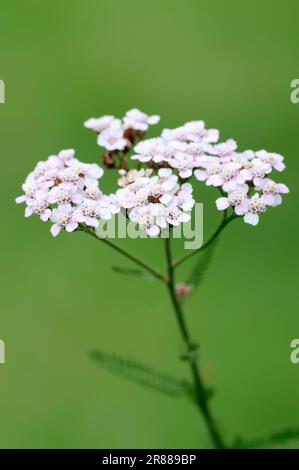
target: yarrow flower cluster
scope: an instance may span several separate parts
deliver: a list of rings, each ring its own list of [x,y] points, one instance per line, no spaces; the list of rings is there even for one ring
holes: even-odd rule
[[[132,143],[131,139],[132,133],[128,132],[128,130],[135,131],[140,134],[147,131],[150,125],[158,124],[160,117],[156,115],[149,116],[142,112],[138,109],[134,108],[126,113],[126,114],[122,120],[110,115],[103,116],[99,118],[89,118],[84,124],[85,127],[94,131],[98,134],[97,142],[99,146],[103,147],[109,151],[123,151],[130,148]]]
[[[203,182],[208,186],[218,187],[223,195],[216,200],[216,205],[219,210],[224,210],[231,206],[237,216],[244,216],[244,221],[255,226],[259,221],[259,215],[265,211],[270,206],[274,207],[282,203],[281,195],[290,192],[285,184],[278,184],[268,177],[272,170],[283,171],[285,167],[282,156],[276,153],[270,153],[263,150],[255,152],[249,150],[241,152],[237,152],[237,144],[234,139],[229,139],[225,142],[218,143],[219,131],[215,129],[206,129],[204,121],[191,121],[175,129],[165,129],[162,133],[161,137],[145,140],[137,144],[134,149],[135,153],[131,158],[153,168],[168,167],[177,172],[181,180],[187,180],[194,174],[196,179]]]
[[[268,207],[274,207],[282,203],[282,199],[281,194],[285,194],[289,192],[288,188],[285,184],[277,183],[267,176],[275,169],[281,172],[285,167],[282,156],[275,153],[269,153],[263,150],[256,152],[248,151],[238,154],[234,152],[227,161],[218,163],[215,166],[206,164],[204,170],[197,170],[195,173],[196,178],[200,180],[205,180],[207,184],[220,187],[224,195],[216,200],[216,205],[219,210],[224,210],[231,206],[237,216],[244,216],[244,221],[252,225],[257,225],[259,221],[259,216],[266,211]]]
[[[119,188],[115,194],[104,195],[99,186],[99,180],[103,175],[104,171],[99,165],[83,163],[76,159],[74,149],[63,150],[44,161],[39,162],[33,171],[27,177],[22,187],[24,194],[16,199],[17,203],[26,202],[25,216],[38,215],[42,221],[52,221],[51,233],[55,236],[63,229],[71,232],[82,226],[97,227],[101,219],[108,220],[120,211],[124,212],[131,221],[135,222],[150,236],[158,236],[163,229],[189,221],[194,203],[193,188],[189,180],[193,177],[209,186],[218,187],[222,196],[216,199],[216,205],[219,211],[227,210],[230,206],[236,215],[244,217],[245,222],[255,226],[259,221],[259,216],[269,208],[282,204],[282,194],[290,192],[285,184],[277,183],[268,176],[274,170],[282,172],[286,166],[281,155],[263,150],[255,152],[251,150],[238,151],[237,143],[232,139],[219,143],[219,131],[215,129],[207,129],[203,120],[189,122],[175,129],[164,129],[159,137],[143,140],[149,126],[159,123],[160,117],[156,115],[149,116],[137,109],[132,109],[120,120],[111,115],[88,119],[84,125],[98,134],[97,143],[107,151],[103,156],[103,163],[108,168],[118,168],[119,172],[118,182]],[[137,163],[138,167],[130,169],[129,164]]]
[[[17,203],[26,202],[25,217],[37,214],[43,222],[49,220],[53,223],[51,230],[52,236],[57,236],[62,229],[71,232],[77,229],[80,222],[92,227],[97,227],[100,219],[111,219],[112,215],[119,211],[113,195],[106,197],[99,188],[98,181],[103,175],[103,169],[96,164],[89,164],[83,163],[76,159],[74,149],[61,150],[57,155],[52,155],[45,161],[39,162],[33,171],[27,177],[22,187],[24,194],[16,199]]]
[[[127,172],[120,170],[121,176],[118,183],[123,187],[116,192],[118,206],[125,210],[130,220],[139,224],[149,236],[155,236],[159,234],[161,229],[165,229],[169,226],[177,226],[182,222],[186,222],[190,220],[190,212],[194,206],[195,202],[192,196],[192,187],[190,183],[178,184],[178,176],[174,174],[170,168],[160,168],[157,175],[152,175],[152,170],[131,170]]]

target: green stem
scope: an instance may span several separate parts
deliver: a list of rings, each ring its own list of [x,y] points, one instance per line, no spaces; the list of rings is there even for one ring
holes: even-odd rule
[[[225,214],[221,222],[214,232],[212,234],[208,240],[199,248],[195,250],[190,250],[190,252],[184,255],[176,261],[173,262],[173,268],[177,268],[180,265],[194,256],[200,251],[202,251],[208,247],[222,231],[229,223],[231,221],[238,217],[234,214],[233,214],[227,217],[226,214]]]
[[[225,445],[210,410],[208,402],[207,395],[201,376],[198,364],[196,358],[193,353],[194,353],[195,346],[192,341],[187,325],[182,308],[175,291],[175,284],[174,269],[171,252],[170,239],[166,237],[165,242],[165,246],[168,274],[169,279],[167,285],[170,297],[178,323],[180,331],[186,347],[187,351],[186,359],[188,360],[196,389],[196,401],[200,411],[203,416],[213,443],[215,447],[220,449],[225,448]]]
[[[88,234],[101,241],[129,259],[147,271],[155,277],[165,283],[168,282],[168,278],[162,274],[157,270],[149,265],[145,262],[129,252],[112,242],[106,238],[101,238],[97,236],[94,229],[90,227],[80,227],[77,231],[83,231]]]

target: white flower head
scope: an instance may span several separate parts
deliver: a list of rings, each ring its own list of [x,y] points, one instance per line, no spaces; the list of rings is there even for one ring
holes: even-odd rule
[[[146,234],[152,237],[157,236],[160,232],[160,228],[158,224],[157,217],[162,208],[162,207],[155,204],[150,204],[146,205],[133,208],[129,215],[130,220],[139,224],[142,229],[145,230]]]
[[[194,167],[196,166],[196,163],[193,156],[189,154],[182,152],[178,152],[174,157],[169,160],[169,163],[171,167],[177,169],[179,176],[183,179],[189,178],[192,176]]]
[[[47,196],[44,192],[40,191],[39,191],[34,198],[30,198],[27,202],[27,206],[25,210],[25,217],[28,217],[34,214],[38,215],[42,221],[46,221],[50,218],[51,212],[49,208],[49,204],[47,200]]]
[[[164,129],[162,133],[162,138],[167,142],[177,141],[182,142],[187,142],[188,138],[188,133],[184,126],[182,126],[172,129]]]
[[[77,222],[81,223],[85,223],[88,226],[94,227],[98,227],[99,223],[99,205],[98,201],[92,200],[87,200],[86,198],[82,204],[75,209],[74,214],[74,218]]]
[[[244,216],[244,222],[254,226],[258,224],[259,220],[259,216],[260,214],[265,212],[266,210],[266,205],[262,197],[257,193],[256,192],[248,201],[248,205],[247,210]]]
[[[201,120],[198,121],[192,121],[188,122],[183,126],[187,136],[187,140],[191,142],[206,142],[213,143],[218,141],[219,137],[219,131],[216,129],[205,129],[205,122]]]
[[[77,204],[81,202],[83,198],[82,191],[75,185],[71,183],[62,183],[50,189],[48,196],[48,200],[50,204],[67,204],[72,203]]]
[[[285,169],[284,158],[282,155],[275,153],[270,153],[264,150],[261,150],[255,153],[255,154],[258,159],[265,163],[270,165],[276,170],[280,172],[281,172]]]
[[[146,163],[150,161],[154,161],[156,163],[162,162],[164,159],[164,150],[165,146],[162,138],[151,138],[138,143],[134,148],[135,154],[131,158],[133,160],[137,160],[143,163]]]
[[[72,161],[75,157],[75,150],[73,149],[64,149],[66,150],[62,150],[58,153],[57,158],[61,160],[63,163],[67,164]],[[50,162],[51,157],[48,159]]]
[[[244,215],[248,210],[248,199],[247,194],[249,187],[245,184],[244,184],[229,192],[226,197],[221,197],[216,200],[216,205],[218,210],[224,210],[231,206],[236,214],[237,215]]]
[[[157,124],[160,120],[160,116],[156,115],[149,116],[143,112],[136,108],[134,108],[129,111],[128,111],[123,119],[126,128],[130,128],[139,131],[147,131],[149,126]]]
[[[96,218],[100,217],[105,218],[110,217],[112,211],[117,212],[118,208],[115,209],[116,204],[106,200],[101,191],[98,185],[99,180],[103,174],[103,169],[96,164],[89,164],[81,162],[74,157],[74,150],[68,149],[59,152],[58,156],[52,155],[45,161],[39,162],[34,170],[27,177],[22,187],[25,193],[16,199],[17,203],[26,202],[25,216],[28,217],[34,214],[40,215],[41,220],[45,221],[49,219],[54,223],[51,229],[51,233],[55,236],[59,233],[62,228],[69,232],[75,230],[78,226],[79,219],[74,216],[85,209],[84,215],[88,218],[83,221],[90,226],[87,212],[89,208],[92,213],[92,208],[88,205],[98,204]]]
[[[203,169],[198,169],[194,171],[195,177],[200,181],[205,181],[207,186],[213,186],[217,187],[222,185],[224,181],[222,174],[222,167],[221,163],[217,157],[210,157],[208,161],[202,164]]]
[[[133,182],[118,190],[116,194],[119,207],[127,211],[128,217],[133,221],[138,223],[146,232],[150,236],[155,236],[160,233],[160,229],[164,229],[169,225],[175,226],[190,220],[190,212],[195,202],[192,196],[192,186],[186,183],[181,186],[178,183],[178,176],[174,174],[172,168],[160,168],[157,175],[145,177],[141,177]]]
[[[226,210],[230,208],[237,216],[243,216],[246,223],[256,225],[259,221],[259,216],[270,206],[275,207],[282,203],[282,195],[289,192],[288,187],[269,178],[269,174],[274,170],[283,171],[285,167],[283,155],[262,150],[255,152],[251,150],[237,151],[237,143],[232,138],[218,144],[219,134],[218,129],[207,129],[203,120],[188,122],[174,129],[164,129],[160,137],[143,140],[136,144],[131,159],[138,161],[138,169],[120,170],[118,181],[119,188],[115,194],[105,195],[99,187],[99,180],[103,175],[103,169],[97,164],[84,163],[75,158],[75,149],[63,149],[56,155],[50,155],[46,161],[40,161],[22,184],[23,194],[16,198],[17,203],[26,203],[25,216],[38,215],[42,221],[51,220],[53,224],[50,232],[55,236],[63,229],[67,231],[75,231],[81,223],[91,227],[98,227],[100,219],[107,220],[120,211],[124,212],[128,218],[135,221],[151,236],[157,236],[162,229],[188,222],[194,203],[192,184],[184,182],[195,175],[196,179],[203,182],[208,186],[218,187],[223,196],[216,199],[217,210]],[[122,120],[110,115],[89,119],[83,124],[98,134],[97,143],[108,151],[103,155],[111,159],[114,168],[123,168],[128,164],[123,155],[112,152],[129,152],[136,138],[141,139],[149,126],[159,123],[160,117],[156,115],[150,116],[133,107]]]
[[[236,155],[237,144],[235,140],[229,138],[226,142],[220,143],[210,148],[211,153],[214,155],[218,155],[222,162],[228,162],[232,160]]]
[[[106,115],[98,118],[91,118],[84,122],[84,126],[87,128],[99,133],[103,131],[108,128],[115,119],[115,117],[110,115]]]
[[[282,198],[281,194],[285,194],[289,193],[289,188],[284,184],[276,183],[272,180],[268,178],[266,178],[260,181],[260,185],[257,189],[261,189],[263,194],[262,198],[266,205],[270,206],[275,207],[281,204],[282,202]]]
[[[77,229],[78,223],[74,217],[74,211],[73,207],[69,204],[63,204],[58,207],[53,209],[50,219],[53,223],[51,228],[51,232],[53,236],[57,236],[61,230],[61,229],[65,229],[66,231],[71,232]]]
[[[99,146],[103,147],[109,151],[114,151],[116,150],[121,151],[125,149],[128,144],[128,140],[124,136],[124,130],[121,121],[118,119],[114,119],[109,126],[99,133],[98,137],[97,142]]]
[[[147,177],[151,175],[153,170],[151,169],[143,169],[143,168],[139,170],[133,169],[127,171],[123,169],[118,171],[120,176],[118,180],[118,184],[120,187],[124,187],[135,182],[136,181],[140,178],[142,178]]]
[[[240,171],[242,167],[242,165],[238,163],[233,162],[230,162],[222,164],[221,177],[223,181],[222,183],[222,187],[225,192],[233,191],[234,190],[239,186],[245,183],[246,179],[244,174],[243,176]]]
[[[266,163],[261,160],[257,158],[253,158],[252,160],[247,163],[246,168],[241,170],[241,176],[243,176],[245,181],[253,181],[253,184],[257,186],[260,184],[261,179],[263,179],[266,175],[272,171],[272,168],[270,164]]]

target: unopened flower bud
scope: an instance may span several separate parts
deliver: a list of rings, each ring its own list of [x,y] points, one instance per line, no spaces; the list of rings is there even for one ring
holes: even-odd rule
[[[115,168],[115,157],[113,153],[111,152],[105,152],[102,157],[102,161],[106,168],[111,168],[109,169]]]
[[[180,297],[184,298],[188,297],[191,293],[192,292],[192,288],[190,285],[183,283],[179,283],[175,285],[175,291],[177,296]]]
[[[135,140],[136,135],[136,131],[133,131],[135,130],[131,128],[127,128],[124,132],[124,138],[126,138],[129,142],[133,144]]]

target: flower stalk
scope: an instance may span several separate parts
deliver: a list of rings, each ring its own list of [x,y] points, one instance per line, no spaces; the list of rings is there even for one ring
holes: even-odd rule
[[[165,249],[168,274],[168,279],[167,286],[172,304],[177,320],[181,335],[185,345],[186,351],[184,358],[189,363],[194,383],[196,395],[196,402],[201,413],[204,419],[212,441],[215,447],[216,448],[221,449],[225,448],[225,443],[218,429],[209,407],[208,398],[201,376],[196,355],[197,346],[192,341],[182,308],[181,303],[178,298],[175,291],[175,268],[172,261],[171,244],[170,238],[165,238]]]
[[[223,218],[219,225],[215,230],[207,241],[199,248],[195,250],[191,251],[172,263],[173,267],[176,268],[186,261],[190,259],[194,256],[198,254],[199,250],[201,252],[210,246],[213,241],[217,238],[225,227],[233,220],[237,218],[237,217],[234,213],[229,216],[228,217],[225,213]]]
[[[175,290],[175,268],[185,260],[184,258],[180,263],[174,263],[172,257],[170,236],[164,239],[167,270],[167,276],[161,273],[141,259],[127,251],[121,247],[107,239],[98,237],[93,228],[87,227],[79,227],[77,231],[82,231],[101,241],[123,255],[161,281],[166,285],[184,344],[185,348],[185,353],[182,358],[188,362],[193,380],[195,391],[195,400],[198,408],[206,424],[211,439],[215,448],[222,449],[226,447],[223,437],[221,435],[210,409],[208,394],[204,385],[199,368],[197,355],[198,349],[197,345],[192,341],[189,329],[186,322],[181,302],[178,297]],[[214,233],[201,248],[200,251],[209,244],[221,233],[220,227],[224,227],[233,217],[227,217]]]
[[[159,280],[163,282],[168,282],[168,278],[157,270],[144,261],[139,258],[135,255],[131,253],[114,243],[110,240],[106,238],[101,238],[97,236],[93,228],[84,226],[85,227],[79,227],[77,231],[82,231],[101,241],[132,261],[139,266],[144,269],[152,275]]]

